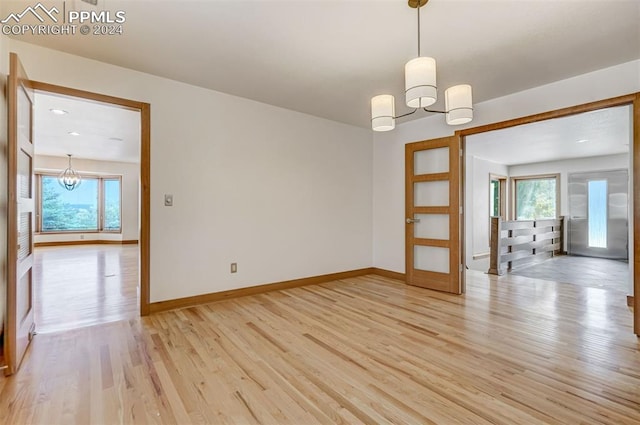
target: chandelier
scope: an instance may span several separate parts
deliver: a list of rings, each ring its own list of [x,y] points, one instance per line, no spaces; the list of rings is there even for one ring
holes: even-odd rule
[[[71,161],[71,154],[67,154],[68,158],[68,168],[61,172],[58,177],[58,183],[64,188],[69,191],[76,189],[81,183],[81,176],[77,171],[72,168]]]
[[[375,131],[387,131],[395,129],[395,120],[415,113],[419,108],[428,112],[444,114],[448,125],[461,125],[473,120],[472,91],[471,85],[466,84],[452,86],[445,91],[445,111],[441,111],[426,109],[437,101],[436,68],[435,58],[421,56],[420,35],[420,8],[426,4],[429,0],[408,0],[409,7],[417,9],[418,56],[405,64],[405,94],[407,106],[414,109],[413,111],[399,116],[395,116],[395,100],[393,95],[384,94],[376,96],[371,99],[372,128]]]

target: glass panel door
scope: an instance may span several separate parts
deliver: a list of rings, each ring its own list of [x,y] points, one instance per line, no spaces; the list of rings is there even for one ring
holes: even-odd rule
[[[460,203],[459,171],[460,167],[460,139],[456,136],[415,143],[406,145],[406,257],[407,283],[431,289],[461,294],[463,290],[459,253]]]

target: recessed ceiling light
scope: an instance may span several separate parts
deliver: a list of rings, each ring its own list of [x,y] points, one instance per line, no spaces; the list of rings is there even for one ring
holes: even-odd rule
[[[586,139],[582,139],[575,142],[578,143],[584,143],[589,141]]]
[[[57,115],[63,115],[68,114],[68,111],[60,109],[50,109],[50,112]]]
[[[78,136],[81,134],[75,131],[71,131],[73,132],[69,132],[68,134],[74,136]]]

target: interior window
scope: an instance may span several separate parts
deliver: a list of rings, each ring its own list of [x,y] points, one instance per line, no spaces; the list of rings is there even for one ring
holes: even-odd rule
[[[40,218],[39,227],[40,232],[78,232],[121,231],[121,178],[83,177],[81,184],[73,190],[69,191],[58,184],[57,176],[51,175],[39,175],[38,181],[39,201],[38,206]]]
[[[515,214],[516,220],[528,220],[553,219],[557,217],[557,176],[550,177],[514,178],[515,184]]]

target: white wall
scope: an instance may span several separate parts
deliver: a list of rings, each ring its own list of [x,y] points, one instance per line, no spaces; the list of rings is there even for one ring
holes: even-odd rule
[[[489,258],[474,260],[473,255],[488,254],[490,249],[489,194],[489,179],[490,173],[508,177],[508,166],[468,155],[465,159],[465,180],[466,184],[465,197],[465,203],[468,207],[468,212],[465,217],[466,265],[471,269],[486,272],[489,268]]]
[[[122,233],[116,234],[112,233],[66,234],[41,234],[35,235],[34,242],[49,242],[85,240],[107,240],[124,241],[138,240],[139,228],[139,164],[118,162],[98,161],[74,158],[73,163],[74,168],[81,174],[91,175],[122,176],[122,192],[121,217]],[[67,167],[67,158],[48,156],[36,155],[34,159],[34,165],[36,172],[48,171],[59,172]]]
[[[151,302],[268,283],[372,266],[372,152],[370,131],[287,110],[16,41],[10,40],[9,48],[19,54],[31,79],[151,103]],[[164,193],[174,194],[174,207],[163,207]],[[229,274],[230,262],[238,262],[238,274]]]
[[[446,125],[442,116],[433,116],[401,124],[392,132],[374,134],[374,183],[373,196],[374,246],[373,250],[374,266],[398,272],[404,272],[404,144],[449,135],[462,128],[469,128],[604,99],[640,91],[640,60],[627,63],[585,74],[477,104],[474,107],[475,118],[472,123],[454,128]],[[469,214],[469,207],[465,205],[465,212]]]

